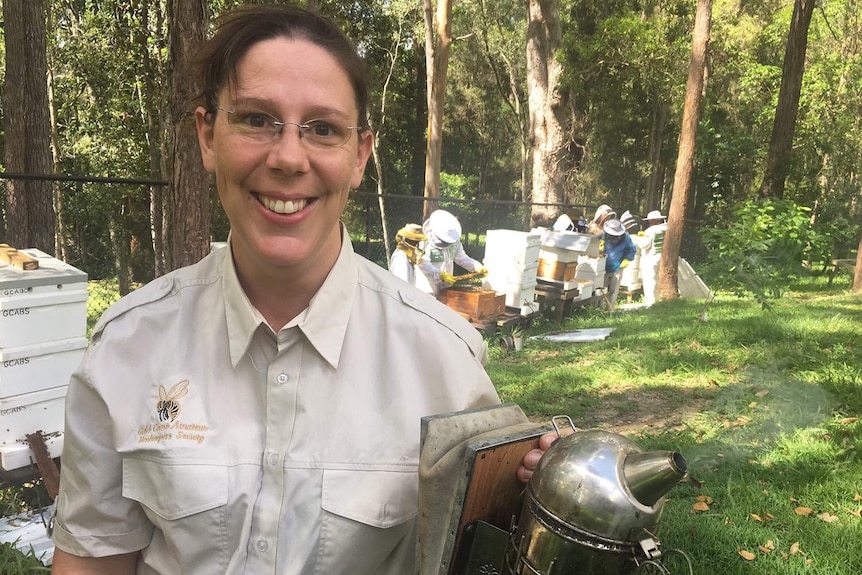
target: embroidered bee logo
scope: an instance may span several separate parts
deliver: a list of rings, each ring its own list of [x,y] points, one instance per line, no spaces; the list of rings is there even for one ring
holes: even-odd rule
[[[160,421],[175,421],[181,412],[181,407],[179,400],[187,395],[189,382],[187,379],[173,386],[168,393],[163,385],[159,385],[159,399],[156,408]]]

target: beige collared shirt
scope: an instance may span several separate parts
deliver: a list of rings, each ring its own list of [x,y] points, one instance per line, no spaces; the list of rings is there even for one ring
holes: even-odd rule
[[[457,314],[358,255],[354,254],[345,229],[341,256],[306,311],[275,335],[239,288],[229,248],[218,250],[194,266],[175,271],[130,294],[102,316],[82,365],[72,377],[67,398],[66,434],[54,537],[56,546],[75,555],[100,556],[143,550],[137,573],[150,574],[406,575],[414,572],[420,417],[498,403],[498,397],[482,366],[487,351],[480,335]]]

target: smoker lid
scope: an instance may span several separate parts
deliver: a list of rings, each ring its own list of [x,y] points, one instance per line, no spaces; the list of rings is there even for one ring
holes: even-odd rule
[[[88,277],[86,273],[35,248],[18,250],[37,259],[39,263],[39,268],[35,270],[24,270],[4,262],[0,262],[0,290],[33,287],[51,285],[61,285],[88,281]]]
[[[529,484],[529,494],[545,511],[575,531],[586,532],[620,542],[638,541],[644,536],[644,528],[652,532],[657,526],[663,501],[659,501],[653,506],[645,506],[635,498],[625,484],[623,466],[626,456],[632,453],[642,453],[642,449],[633,441],[614,433],[595,429],[577,431],[556,441],[544,454]]]

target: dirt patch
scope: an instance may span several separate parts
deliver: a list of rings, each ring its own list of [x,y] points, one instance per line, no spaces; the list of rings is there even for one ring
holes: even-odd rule
[[[701,411],[708,401],[702,394],[688,393],[680,393],[680,389],[674,389],[633,387],[625,390],[615,390],[613,397],[593,408],[581,416],[580,421],[575,422],[576,426],[583,428],[596,428],[603,429],[624,435],[636,435],[643,432],[654,434],[684,427],[685,422]],[[626,399],[620,401],[621,396]]]

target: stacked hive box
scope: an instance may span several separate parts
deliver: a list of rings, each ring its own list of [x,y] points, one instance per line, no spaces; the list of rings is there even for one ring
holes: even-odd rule
[[[0,263],[0,468],[8,471],[31,465],[31,453],[24,436],[41,431],[46,438],[45,442],[52,457],[58,457],[61,451],[66,389],[70,376],[82,359],[86,345],[87,274],[38,250],[30,249],[20,251],[38,260],[39,268],[26,270],[10,264]]]
[[[642,281],[640,269],[640,265],[642,252],[638,237],[632,236],[636,249],[636,253],[635,257],[623,271],[620,282],[621,289],[633,292],[642,288]]]
[[[542,234],[542,244],[539,256],[539,281],[556,286],[565,291],[578,289],[577,300],[592,298],[594,288],[603,286],[605,257],[599,252],[599,238],[592,235],[573,232],[544,230]]]
[[[518,311],[522,315],[530,315],[538,310],[538,304],[534,301],[541,236],[537,234],[512,230],[496,229],[487,231],[486,236],[485,256],[483,262],[489,272],[485,283],[496,292],[506,294],[505,305]]]

